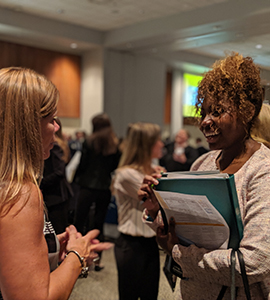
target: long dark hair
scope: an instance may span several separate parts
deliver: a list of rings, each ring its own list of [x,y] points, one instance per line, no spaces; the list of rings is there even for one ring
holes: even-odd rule
[[[92,122],[93,130],[92,134],[88,137],[87,142],[87,143],[89,147],[93,147],[94,149],[97,154],[101,154],[105,156],[115,153],[117,151],[118,141],[118,140],[113,130],[110,119],[106,113],[101,113],[92,118]]]

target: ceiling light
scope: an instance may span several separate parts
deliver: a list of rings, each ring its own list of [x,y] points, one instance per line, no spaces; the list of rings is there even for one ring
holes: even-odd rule
[[[70,46],[72,49],[75,49],[79,46],[75,43],[71,43]]]
[[[255,47],[258,49],[261,49],[262,47],[262,45],[261,44],[257,44]]]

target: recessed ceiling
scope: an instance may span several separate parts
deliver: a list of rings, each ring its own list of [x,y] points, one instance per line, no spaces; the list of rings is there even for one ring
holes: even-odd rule
[[[44,0],[0,0],[0,7],[32,14],[49,18],[59,20],[78,25],[99,30],[110,30],[149,20],[160,18],[187,11],[191,11],[199,8],[211,6],[211,5],[228,1],[229,0],[165,0],[116,0]]]
[[[265,70],[266,78],[270,67],[270,0],[135,0],[0,0],[0,39],[25,44],[72,53],[81,54],[95,47],[102,47],[122,51],[151,56],[164,60],[170,65],[178,66],[199,65],[203,68],[211,65],[214,60],[223,56],[225,51],[236,51],[253,57],[258,64]]]

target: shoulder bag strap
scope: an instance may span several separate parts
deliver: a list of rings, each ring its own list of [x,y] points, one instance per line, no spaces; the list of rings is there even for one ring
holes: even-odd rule
[[[237,251],[239,264],[240,266],[241,274],[243,282],[245,292],[247,300],[251,300],[251,297],[249,287],[248,279],[246,274],[245,265],[242,252],[238,249]],[[231,300],[235,300],[236,299],[236,295],[235,276],[235,269],[236,259],[235,254],[236,250],[232,249],[231,254]],[[227,289],[227,286],[223,286],[218,296],[217,300],[222,300],[224,296]]]
[[[246,273],[245,265],[242,252],[238,249],[237,251],[239,264],[240,264],[241,273],[244,287],[247,300],[251,300],[251,297],[249,287],[248,279]]]
[[[222,300],[224,296],[227,289],[227,286],[222,286],[222,288],[217,298],[217,300]]]
[[[236,262],[235,251],[236,250],[232,249],[231,254],[231,300],[235,300],[236,298],[236,294],[235,277],[235,266]]]
[[[236,260],[235,255],[235,251],[236,250],[232,249],[231,254],[231,288],[231,300],[235,300],[236,298],[235,278],[235,262]],[[224,296],[227,289],[227,286],[223,286],[218,296],[217,300],[222,300]]]

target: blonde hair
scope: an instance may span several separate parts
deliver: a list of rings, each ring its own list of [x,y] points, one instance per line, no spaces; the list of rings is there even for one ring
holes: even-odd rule
[[[119,167],[129,166],[142,172],[148,174],[151,170],[152,149],[155,144],[160,137],[161,133],[159,125],[150,123],[146,123],[138,122],[139,123],[130,124],[127,131],[127,136],[124,143],[124,148],[123,153],[120,160]]]
[[[259,120],[252,129],[251,133],[251,137],[258,142],[260,142],[264,144],[269,148],[270,148],[270,105],[266,104],[263,104],[259,116]]]
[[[43,151],[40,122],[41,118],[47,117],[55,112],[59,95],[55,86],[45,77],[32,70],[18,67],[5,68],[0,70],[0,174],[0,182],[2,189],[0,204],[0,215],[7,213],[19,200],[24,184],[31,182],[38,186],[43,170]]]

